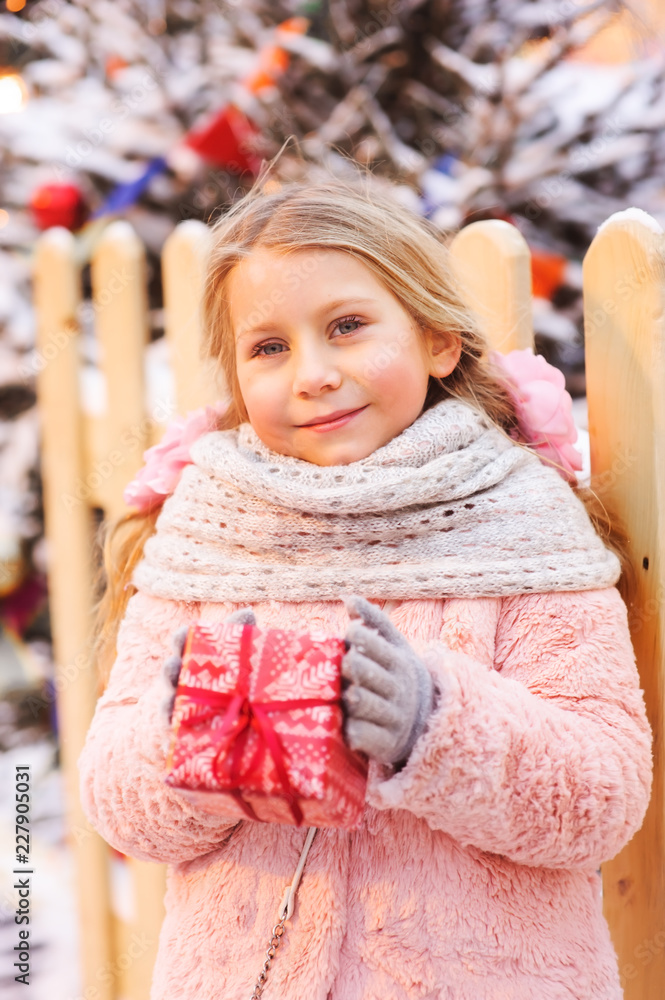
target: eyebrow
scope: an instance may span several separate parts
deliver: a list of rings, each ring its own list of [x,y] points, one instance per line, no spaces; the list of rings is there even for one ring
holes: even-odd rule
[[[315,312],[316,319],[319,319],[327,314],[336,310],[345,305],[375,304],[378,300],[364,297],[352,298],[347,297],[339,299],[327,304]],[[275,327],[268,324],[263,325],[258,325],[242,331],[237,338],[237,342],[259,333],[268,333],[273,331]]]

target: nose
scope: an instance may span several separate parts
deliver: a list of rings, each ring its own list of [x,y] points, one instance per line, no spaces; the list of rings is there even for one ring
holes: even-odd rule
[[[342,375],[327,345],[310,345],[292,352],[293,374],[293,386],[292,391],[295,396],[315,396],[325,390],[338,388],[342,380]]]

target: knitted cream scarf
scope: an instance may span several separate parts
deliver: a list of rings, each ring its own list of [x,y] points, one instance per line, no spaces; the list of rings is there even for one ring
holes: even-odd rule
[[[347,465],[321,467],[296,458],[279,455],[264,445],[247,422],[234,430],[207,432],[190,447],[193,464],[186,466],[174,493],[167,499],[132,580],[142,591],[181,601],[337,600],[342,594],[357,592],[369,598],[407,598],[468,597],[601,588],[617,583],[620,563],[595,534],[583,505],[555,470],[544,466],[534,454],[517,446],[468,404],[448,398],[423,413],[398,436],[366,458]]]

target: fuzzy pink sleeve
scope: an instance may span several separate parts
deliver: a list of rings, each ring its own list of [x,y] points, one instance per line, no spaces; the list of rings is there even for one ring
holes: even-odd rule
[[[494,670],[436,641],[427,648],[426,660],[442,692],[438,705],[404,768],[396,774],[384,770],[371,787],[368,800],[374,807],[407,809],[462,843],[529,865],[566,868],[596,866],[617,854],[641,825],[649,799],[652,773],[651,737],[628,630],[626,608],[616,588],[597,591],[525,596],[504,599],[498,621]]]
[[[179,792],[164,783],[167,725],[160,717],[159,706],[167,690],[160,678],[161,665],[171,651],[171,636],[176,629],[195,620],[198,606],[163,600],[138,592],[131,597],[118,635],[117,656],[106,692],[100,697],[79,761],[81,802],[89,821],[113,847],[138,859],[172,863],[184,862],[216,849],[226,834],[238,821],[217,816],[192,807]]]

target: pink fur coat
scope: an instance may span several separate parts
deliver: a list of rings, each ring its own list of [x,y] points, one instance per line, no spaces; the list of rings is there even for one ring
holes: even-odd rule
[[[641,825],[651,790],[651,739],[627,628],[626,610],[616,589],[497,598],[377,602],[423,656],[445,693],[405,767],[398,773],[372,764],[364,823],[359,831],[320,830],[309,855],[294,914],[270,972],[264,1000],[618,1000],[622,995],[619,970],[602,912],[598,866],[621,849]],[[131,599],[119,636],[117,658],[107,690],[100,699],[79,763],[83,806],[91,822],[111,845],[128,855],[169,864],[166,909],[150,1000],[247,1000],[258,975],[283,892],[292,877],[306,833],[301,828],[225,820],[194,808],[163,782],[165,729],[157,708],[164,693],[158,678],[174,629],[185,622],[221,620],[239,604],[178,604],[137,592]],[[259,627],[306,628],[314,624],[343,636],[348,620],[342,602],[286,603],[254,603]]]

